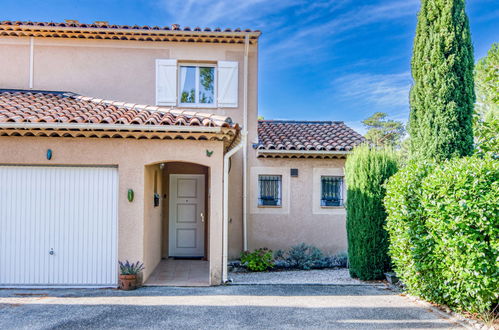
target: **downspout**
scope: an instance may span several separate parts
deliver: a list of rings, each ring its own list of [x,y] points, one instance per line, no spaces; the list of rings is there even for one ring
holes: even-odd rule
[[[244,138],[245,142],[243,146],[243,206],[242,210],[243,214],[243,249],[244,251],[248,250],[247,217],[247,176],[248,158],[247,143],[246,139],[248,132],[248,64],[249,42],[249,35],[246,33],[245,40],[244,63],[244,82],[243,97],[244,107],[243,111],[244,115],[243,122]]]
[[[223,174],[223,237],[222,274],[222,283],[226,283],[228,280],[228,228],[229,224],[228,203],[228,198],[229,194],[228,190],[229,186],[229,161],[231,156],[233,155],[245,145],[246,145],[246,133],[244,130],[241,134],[241,141],[232,149],[224,155]]]
[[[30,37],[29,42],[29,52],[30,50],[29,57],[29,89],[33,89],[34,84],[33,79],[34,81],[34,37]]]

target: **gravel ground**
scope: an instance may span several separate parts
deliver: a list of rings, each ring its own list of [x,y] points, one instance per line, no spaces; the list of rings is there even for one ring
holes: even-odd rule
[[[233,279],[233,284],[305,284],[328,285],[371,285],[374,283],[368,283],[357,280],[350,277],[348,269],[342,268],[338,269],[311,270],[285,271],[264,272],[260,273],[256,272],[233,272],[229,273],[229,278]]]

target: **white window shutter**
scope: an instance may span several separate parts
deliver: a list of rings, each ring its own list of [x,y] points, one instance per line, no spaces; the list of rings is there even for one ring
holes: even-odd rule
[[[218,94],[218,107],[238,107],[238,62],[234,61],[218,61],[218,82],[217,86]]]
[[[177,103],[177,59],[156,59],[156,104],[166,106],[175,106]]]

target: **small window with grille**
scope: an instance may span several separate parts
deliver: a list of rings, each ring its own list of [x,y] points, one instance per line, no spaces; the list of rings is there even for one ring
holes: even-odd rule
[[[321,206],[343,206],[343,177],[327,176],[321,176]]]
[[[281,206],[281,191],[282,177],[279,175],[259,175],[259,187],[258,206]]]

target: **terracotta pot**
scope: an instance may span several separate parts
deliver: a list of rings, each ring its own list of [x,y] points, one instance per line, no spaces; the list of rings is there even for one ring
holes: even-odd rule
[[[137,287],[137,275],[119,275],[119,288],[122,290],[135,290]]]
[[[139,288],[143,286],[143,274],[144,273],[140,272],[137,275],[136,282],[137,288]]]

